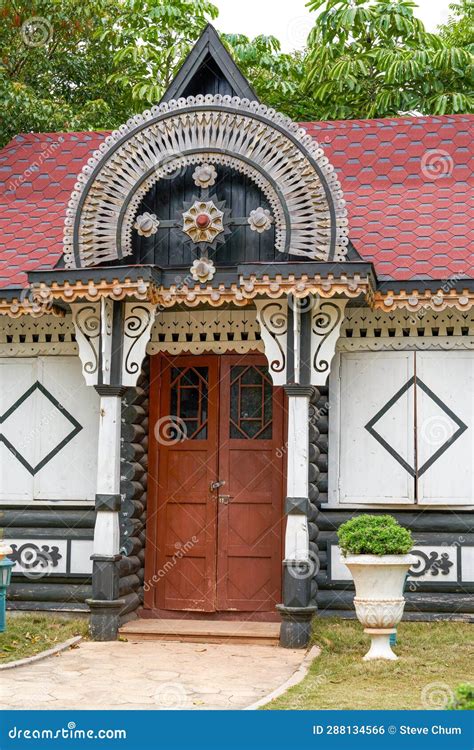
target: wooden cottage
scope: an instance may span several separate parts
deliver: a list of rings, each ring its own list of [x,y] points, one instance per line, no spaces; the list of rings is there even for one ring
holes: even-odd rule
[[[212,29],[208,26],[162,101],[110,133],[19,134],[0,153],[0,524],[13,549],[14,573],[8,601],[12,610],[90,612],[92,631],[97,639],[115,639],[119,624],[134,617],[282,621],[281,645],[305,646],[313,613],[353,615],[351,577],[340,558],[336,533],[339,523],[360,512],[391,513],[414,532],[417,562],[408,577],[406,618],[470,618],[473,612],[474,562],[473,510],[474,502],[474,262],[469,188],[472,184],[472,117],[466,115],[297,124],[261,104]]]

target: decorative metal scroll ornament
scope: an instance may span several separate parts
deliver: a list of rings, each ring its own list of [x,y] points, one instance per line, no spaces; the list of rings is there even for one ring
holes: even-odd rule
[[[152,314],[149,307],[142,305],[129,306],[128,314],[125,319],[124,324],[124,371],[128,374],[137,374],[141,368],[141,357],[135,358],[135,348],[138,343],[149,326],[152,318]]]
[[[341,321],[343,310],[336,304],[332,302],[322,302],[317,310],[313,319],[312,332],[320,337],[313,358],[313,367],[316,372],[321,373],[326,373],[329,369],[329,361],[324,358],[320,358],[320,352],[325,342]]]
[[[416,556],[420,559],[410,568],[409,575],[413,577],[421,577],[429,572],[433,576],[437,576],[440,571],[442,575],[449,575],[450,569],[453,565],[453,563],[449,558],[449,553],[443,553],[440,554],[436,551],[431,551],[428,555],[420,550],[414,550],[409,553]]]
[[[141,201],[152,186],[191,165],[196,166],[194,181],[211,186],[213,177],[212,167],[222,165],[249,177],[265,196],[275,227],[275,246],[278,251],[317,260],[344,260],[347,252],[347,220],[342,191],[334,171],[317,142],[301,127],[284,116],[256,102],[231,96],[207,95],[164,102],[135,117],[108,136],[89,160],[79,175],[67,209],[64,233],[64,259],[67,268],[84,267],[121,259],[132,254],[132,232]]]

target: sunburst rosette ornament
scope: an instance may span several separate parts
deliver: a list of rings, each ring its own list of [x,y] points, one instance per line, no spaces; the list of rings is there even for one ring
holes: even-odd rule
[[[194,198],[192,202],[187,206],[182,214],[182,230],[191,240],[195,244],[202,247],[215,247],[216,243],[224,242],[224,236],[229,231],[226,225],[226,216],[225,201],[218,201],[212,198],[205,200]]]

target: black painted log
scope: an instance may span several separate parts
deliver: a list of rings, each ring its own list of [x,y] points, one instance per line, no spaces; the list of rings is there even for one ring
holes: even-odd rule
[[[138,576],[134,574],[123,577],[119,580],[119,593],[120,597],[133,593],[141,586],[141,582]]]
[[[139,499],[143,496],[144,492],[144,486],[139,482],[135,482],[127,480],[121,480],[121,493],[132,499],[136,498]]]
[[[13,601],[34,601],[36,602],[61,601],[65,602],[82,601],[92,596],[92,585],[58,584],[46,584],[36,581],[37,582],[19,583],[12,583],[8,590],[8,598]]]
[[[141,540],[136,537],[130,537],[123,540],[122,545],[123,550],[124,548],[126,556],[133,556],[138,554],[143,547]]]
[[[474,613],[474,596],[467,594],[448,593],[444,594],[439,592],[433,593],[429,592],[415,593],[405,592],[406,604],[406,611],[459,613],[468,614]],[[317,597],[318,607],[321,609],[329,609],[338,610],[351,609],[353,606],[353,599],[354,593],[350,591],[339,591],[335,592],[319,589]]]
[[[121,429],[121,435],[123,440],[132,443],[140,442],[147,437],[147,431],[140,425],[129,423],[123,423]]]
[[[88,615],[90,612],[89,607],[83,602],[62,602],[54,601],[48,602],[38,601],[12,601],[7,602],[7,609],[10,611],[34,611],[32,612],[45,611],[72,612],[77,614],[84,613]]]
[[[318,457],[316,461],[316,464],[319,470],[324,473],[324,472],[327,473],[328,469],[328,458],[327,454],[323,453],[321,453]]]
[[[124,517],[132,517],[141,518],[145,510],[145,506],[142,500],[133,500],[126,498],[122,500],[121,507],[121,512]]]
[[[95,521],[95,511],[85,509],[81,511],[59,508],[52,510],[45,510],[43,509],[34,511],[30,508],[27,510],[4,510],[0,511],[0,526],[5,527],[15,527],[31,528],[46,527],[52,529],[68,527],[87,528],[93,528]]]
[[[389,513],[397,518],[400,523],[413,531],[426,532],[446,532],[464,534],[474,531],[474,512],[460,511],[456,508],[456,514],[449,511],[445,513],[437,511],[433,512],[425,510],[420,512],[420,508],[414,505],[412,512],[405,511],[401,512],[385,509],[364,511],[360,510],[349,511],[345,510],[322,510],[319,519],[319,523],[321,530],[337,529],[339,525],[359,514],[368,513],[377,515]]]
[[[139,443],[132,443],[123,441],[121,449],[121,457],[122,461],[135,461],[144,455],[146,458],[146,445],[142,445]]]
[[[127,614],[136,610],[140,606],[142,602],[140,596],[135,592],[134,592],[123,597],[124,601],[124,605],[119,613],[121,617]]]
[[[137,482],[141,483],[142,478],[146,472],[146,469],[137,462],[123,462],[120,469],[121,475],[121,481],[128,481]]]
[[[120,576],[126,576],[137,572],[142,566],[142,562],[138,556],[123,556],[117,564],[117,569]]]
[[[40,528],[34,528],[6,527],[4,530],[4,535],[6,539],[29,539],[33,538],[42,539],[48,539],[56,537],[63,539],[93,539],[93,529],[69,528],[54,529],[42,527]]]
[[[125,406],[122,410],[122,419],[125,421],[130,423],[144,425],[145,420],[147,420],[148,416],[146,411],[144,407],[137,404],[131,404]]]

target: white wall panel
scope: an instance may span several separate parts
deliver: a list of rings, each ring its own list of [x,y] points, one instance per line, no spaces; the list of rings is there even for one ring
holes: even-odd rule
[[[450,505],[474,504],[474,351],[457,351],[448,353],[428,352],[416,352],[418,386],[417,391],[417,434],[419,479],[418,484],[418,503]]]
[[[99,419],[99,397],[95,390],[86,386],[82,377],[80,363],[78,357],[59,356],[51,357],[0,359],[0,502],[94,501],[97,465],[97,438]]]
[[[342,353],[340,362],[339,401],[338,413],[332,415],[332,420],[337,420],[337,426],[330,431],[330,452],[335,441],[339,455],[339,474],[335,490],[340,503],[393,504],[414,502],[414,478],[394,455],[414,467],[414,440],[413,421],[414,397],[413,388],[407,390],[394,400],[396,395],[413,377],[413,355],[408,352],[363,353]],[[386,409],[373,426],[379,436],[378,440],[367,430],[367,423]]]

